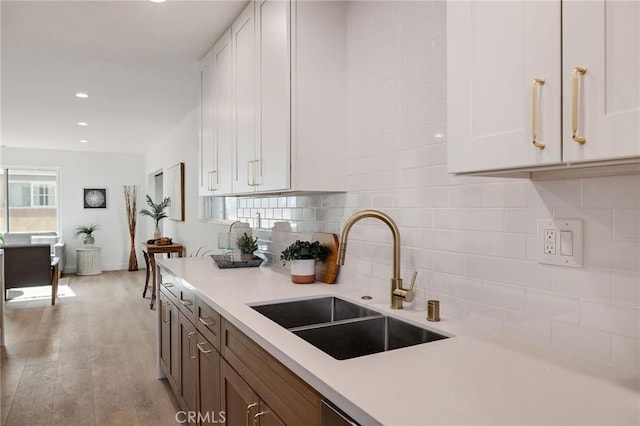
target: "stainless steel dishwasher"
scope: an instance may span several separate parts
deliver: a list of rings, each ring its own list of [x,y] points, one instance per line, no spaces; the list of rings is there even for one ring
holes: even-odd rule
[[[352,419],[338,408],[334,404],[327,400],[322,400],[321,413],[321,426],[342,426],[346,425],[351,426],[359,426],[359,424]]]

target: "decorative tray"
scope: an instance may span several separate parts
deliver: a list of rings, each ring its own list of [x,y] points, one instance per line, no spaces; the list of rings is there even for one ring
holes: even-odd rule
[[[223,269],[230,268],[256,267],[260,266],[263,261],[264,260],[256,256],[250,261],[232,261],[230,255],[210,255],[213,260],[215,261],[219,268]]]

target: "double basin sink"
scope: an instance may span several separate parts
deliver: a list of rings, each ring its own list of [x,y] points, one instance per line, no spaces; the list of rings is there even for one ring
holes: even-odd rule
[[[425,343],[443,339],[448,337],[372,310],[336,297],[317,297],[319,298],[254,305],[250,307],[336,359],[343,360]]]

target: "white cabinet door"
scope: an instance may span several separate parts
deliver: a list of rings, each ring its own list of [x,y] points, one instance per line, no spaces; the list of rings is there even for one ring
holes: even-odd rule
[[[259,0],[255,5],[256,38],[258,79],[258,92],[256,161],[255,167],[257,172],[256,191],[284,190],[290,188],[290,122],[291,113],[290,80],[290,32],[290,0]]]
[[[254,192],[256,177],[256,157],[255,153],[256,131],[256,83],[254,11],[254,5],[251,1],[248,6],[236,20],[231,29],[233,50],[233,93],[235,102],[234,115],[234,171],[233,189],[234,193]]]
[[[233,60],[231,44],[231,32],[227,31],[223,37],[217,42],[213,49],[213,66],[215,70],[214,86],[213,90],[214,96],[214,111],[215,115],[213,137],[213,173],[210,177],[211,187],[215,190],[214,195],[224,195],[232,192],[233,172],[233,109],[234,105],[233,96],[233,75],[232,64]]]
[[[214,82],[214,67],[212,63],[212,51],[201,61],[200,81],[201,85],[200,102],[200,126],[199,159],[198,192],[200,196],[212,195],[212,191],[213,157],[214,98],[213,90]]]
[[[453,1],[447,5],[448,105],[448,171],[458,173],[560,163],[561,159],[560,98],[561,94],[560,61],[561,6],[559,1],[497,1]]]
[[[636,156],[640,154],[640,1],[563,1],[563,51],[564,123],[563,136],[564,142],[563,161],[568,162],[603,160]],[[579,66],[585,70],[584,74],[573,71]]]

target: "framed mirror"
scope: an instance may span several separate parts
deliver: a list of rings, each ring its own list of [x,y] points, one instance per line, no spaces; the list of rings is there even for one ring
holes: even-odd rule
[[[171,203],[167,210],[168,219],[179,221],[185,221],[184,184],[184,163],[181,162],[166,169],[163,174],[164,179],[163,186],[167,197],[170,197]]]

